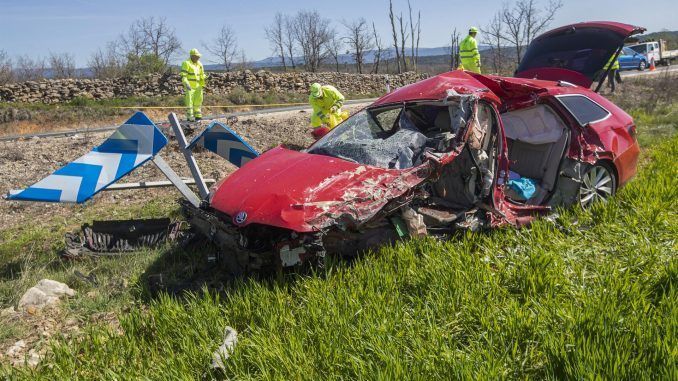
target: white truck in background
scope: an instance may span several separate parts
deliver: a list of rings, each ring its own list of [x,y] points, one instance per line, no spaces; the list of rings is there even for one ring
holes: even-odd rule
[[[678,50],[667,50],[667,40],[660,39],[659,41],[649,41],[627,46],[631,49],[637,52],[637,53],[645,55],[647,58],[648,65],[650,65],[653,60],[655,65],[662,64],[667,66],[670,65],[672,60],[678,59]]]

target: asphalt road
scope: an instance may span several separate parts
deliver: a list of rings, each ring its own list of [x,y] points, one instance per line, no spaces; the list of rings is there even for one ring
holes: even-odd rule
[[[661,66],[657,67],[655,71],[646,70],[642,72],[635,70],[626,70],[621,72],[622,77],[626,78],[627,77],[632,77],[651,76],[664,74],[671,73],[678,73],[678,65],[673,66]]]
[[[58,131],[42,133],[32,134],[14,135],[0,136],[0,142],[5,141],[11,141],[21,139],[26,139],[36,137],[40,138],[62,136],[70,136],[79,134],[100,132],[114,130],[120,126],[108,126],[88,129],[79,129]],[[215,115],[207,115],[203,120],[207,121],[215,119],[219,119],[233,117],[249,116],[257,114],[266,114],[299,110],[310,110],[310,106],[304,105],[300,106],[279,107],[271,108],[261,108],[254,110]],[[349,105],[373,102],[376,98],[367,99],[349,100],[343,104]],[[156,125],[161,125],[167,123],[167,119],[162,121],[155,121]]]

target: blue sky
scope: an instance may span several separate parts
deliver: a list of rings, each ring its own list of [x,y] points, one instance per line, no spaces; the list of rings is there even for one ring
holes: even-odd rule
[[[389,26],[386,11],[388,0],[301,1],[269,0],[228,1],[170,0],[159,1],[125,0],[106,1],[86,0],[0,0],[0,49],[12,55],[46,56],[50,51],[74,53],[78,65],[83,66],[94,51],[123,32],[135,19],[150,16],[165,17],[174,27],[186,50],[201,46],[200,42],[211,40],[223,24],[230,24],[236,31],[240,46],[244,48],[249,59],[257,60],[270,56],[270,47],[265,39],[263,29],[278,11],[291,14],[303,9],[317,9],[323,16],[333,20],[339,30],[341,21],[361,17],[374,21],[384,40],[388,40]],[[650,31],[678,30],[678,0],[654,0],[647,2],[620,0],[563,0],[564,6],[551,26],[589,20],[611,20],[644,26]],[[413,8],[422,10],[422,47],[436,47],[446,45],[452,29],[466,30],[469,25],[483,26],[502,4],[502,0],[457,1],[453,0],[412,0]],[[406,12],[407,0],[394,0],[396,9]]]

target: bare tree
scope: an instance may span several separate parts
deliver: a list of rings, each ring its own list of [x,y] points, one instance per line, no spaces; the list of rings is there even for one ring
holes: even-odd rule
[[[174,29],[168,25],[165,18],[158,18],[150,17],[137,20],[129,27],[128,31],[120,36],[116,45],[118,55],[123,59],[137,59],[145,55],[151,55],[160,60],[167,66],[172,57],[178,53],[182,47]]]
[[[502,11],[498,11],[493,17],[489,24],[483,28],[481,28],[483,42],[490,47],[489,51],[491,58],[491,62],[494,73],[499,73],[504,63],[504,59],[502,51],[502,37],[504,34],[504,25],[502,21]]]
[[[181,48],[181,44],[172,27],[168,26],[165,18],[160,18],[156,20],[154,16],[136,21],[136,27],[140,29],[146,43],[147,49],[147,53],[150,53],[157,57],[161,58],[167,65],[170,60]]]
[[[421,11],[418,11],[418,15],[416,24],[414,23],[413,16],[412,8],[410,0],[408,0],[409,20],[410,25],[411,45],[411,50],[412,66],[414,71],[417,72],[417,66],[421,29]]]
[[[46,67],[44,59],[40,58],[32,59],[27,56],[19,56],[16,62],[15,73],[15,77],[17,81],[24,81],[44,79]]]
[[[230,71],[232,67],[232,64],[238,52],[238,47],[234,31],[230,26],[224,25],[220,30],[218,36],[213,40],[211,44],[203,44],[204,48],[213,55],[217,57],[217,60],[211,61],[223,65],[224,71]]]
[[[293,71],[296,67],[295,63],[294,58],[296,47],[294,33],[294,20],[289,17],[285,17],[285,28],[284,43]]]
[[[395,22],[395,18],[393,10],[393,4],[392,0],[389,0],[389,17],[391,25],[393,44],[395,52],[396,57],[397,67],[398,73],[402,73],[401,63],[399,49],[399,44],[397,32]]]
[[[237,69],[241,71],[247,70],[251,68],[250,62],[248,60],[244,49],[241,49],[239,53],[239,62],[237,66]]]
[[[357,66],[357,70],[359,74],[363,74],[364,54],[374,47],[374,42],[367,22],[364,18],[360,18],[351,22],[342,22],[348,32],[344,39],[350,47]]]
[[[375,24],[373,21],[372,26],[372,31],[373,35],[372,36],[375,46],[374,57],[372,73],[378,74],[382,57],[384,50],[382,41],[378,33],[377,33]]]
[[[405,47],[407,43],[407,38],[408,40],[409,36],[407,33],[407,24],[403,25],[403,15],[401,14],[398,18],[399,23],[400,25],[401,45],[400,50],[401,48],[401,55],[403,67],[403,69],[406,73],[408,70],[407,65],[407,61],[405,51]]]
[[[420,41],[421,33],[421,11],[418,11],[417,24],[416,32],[417,32],[416,44],[415,53],[415,72],[417,69],[416,65],[418,64],[419,54]]]
[[[505,29],[502,39],[514,47],[516,52],[516,62],[519,63],[522,57],[523,48],[529,44],[538,34],[544,30],[553,19],[556,13],[562,6],[561,0],[550,0],[544,9],[538,9],[535,0],[520,0],[512,6],[505,5],[501,13],[503,22]]]
[[[4,50],[0,50],[0,85],[4,85],[13,81],[14,75],[12,68],[12,61]]]
[[[75,59],[73,55],[68,53],[54,53],[50,52],[48,60],[51,73],[54,78],[71,78],[75,77],[76,72],[75,63]]]
[[[272,24],[265,28],[266,39],[270,42],[272,50],[276,53],[281,60],[285,72],[287,69],[285,53],[285,19],[282,13],[277,12],[275,16],[274,20]]]
[[[339,73],[340,71],[340,65],[339,58],[341,54],[341,51],[343,47],[343,41],[334,34],[327,45],[327,50],[329,55],[334,62],[336,68],[336,72]]]
[[[449,49],[450,62],[450,66],[451,70],[456,70],[459,65],[460,61],[459,56],[459,43],[460,35],[455,27],[452,33],[450,37],[451,37]]]
[[[321,17],[317,11],[299,11],[294,19],[294,34],[296,42],[301,48],[304,59],[304,64],[307,71],[313,72],[317,72],[322,61],[328,56],[327,45],[335,31],[330,28],[330,21]]]
[[[116,54],[115,43],[113,42],[107,44],[106,49],[100,49],[91,56],[87,66],[92,70],[94,78],[113,78],[121,76],[123,74],[124,64]]]
[[[525,16],[524,39],[525,44],[529,45],[535,37],[541,33],[548,25],[553,20],[556,13],[563,5],[561,0],[550,0],[543,10],[536,7],[535,0],[522,0],[516,6],[523,8]]]

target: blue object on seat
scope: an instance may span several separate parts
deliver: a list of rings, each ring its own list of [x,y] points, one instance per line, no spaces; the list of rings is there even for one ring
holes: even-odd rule
[[[536,190],[537,181],[533,179],[522,177],[522,178],[510,180],[508,183],[509,187],[518,195],[528,201],[534,194]]]

